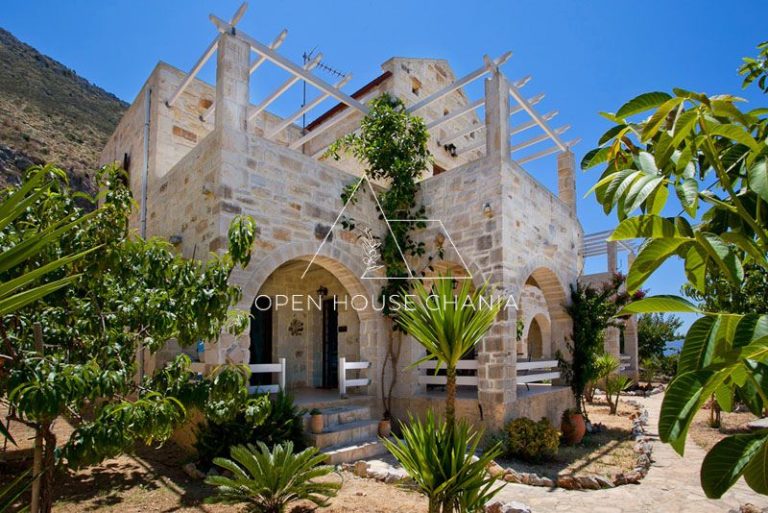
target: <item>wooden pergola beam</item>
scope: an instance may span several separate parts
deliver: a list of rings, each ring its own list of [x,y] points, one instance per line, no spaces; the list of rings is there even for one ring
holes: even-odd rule
[[[252,112],[249,114],[248,119],[249,122],[266,109],[269,105],[275,101],[300,79],[296,76],[291,76],[272,93],[259,104],[253,108]],[[304,69],[310,71],[316,67],[319,64],[323,57],[323,53],[318,53],[313,60],[305,64]]]
[[[554,145],[554,146],[533,154],[523,157],[519,159],[514,159],[521,165],[547,156],[561,151],[558,145]],[[579,143],[581,139],[577,138],[572,140],[565,143],[566,148],[569,148]]]
[[[203,54],[198,60],[173,94],[165,103],[168,108],[172,107],[190,84],[195,77],[215,52],[221,35],[217,35],[209,45]],[[230,19],[229,25],[233,27],[238,23],[245,13],[248,6],[247,2],[243,2]]]
[[[249,44],[254,51],[281,68],[295,75],[297,75],[308,83],[335,98],[341,102],[365,114],[369,111],[368,107],[346,94],[342,92],[327,82],[305,70],[300,66],[287,59],[247,34],[240,31],[233,31],[236,36]],[[220,18],[212,14],[209,17],[220,32],[232,32],[234,27]]]

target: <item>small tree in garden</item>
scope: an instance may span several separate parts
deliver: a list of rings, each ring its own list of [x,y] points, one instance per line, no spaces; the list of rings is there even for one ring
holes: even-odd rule
[[[431,360],[437,360],[439,368],[446,366],[446,419],[449,427],[455,424],[456,374],[458,362],[485,336],[492,326],[504,303],[486,296],[486,284],[472,292],[471,280],[463,280],[457,290],[454,280],[449,276],[439,276],[432,284],[431,290],[427,290],[420,281],[414,284],[415,300],[406,302],[396,318],[397,323],[426,349],[427,355],[412,365],[415,365]]]
[[[233,446],[231,450],[231,459],[217,457],[213,462],[232,476],[215,475],[207,478],[206,483],[217,487],[217,493],[205,501],[209,503],[245,504],[245,511],[252,513],[284,513],[290,503],[300,501],[309,501],[317,507],[325,507],[329,505],[328,499],[335,497],[341,487],[341,483],[333,482],[319,482],[315,479],[334,473],[334,466],[323,465],[325,458],[317,448],[312,447],[295,454],[291,442],[275,445],[271,450],[264,443]]]
[[[682,334],[677,332],[682,325],[682,320],[678,317],[674,315],[667,315],[660,313],[638,315],[637,322],[638,354],[640,359],[649,359],[662,357],[668,343],[682,338]]]
[[[688,285],[707,300],[709,278],[717,276],[736,289],[745,284],[745,268],[768,269],[768,120],[765,109],[748,110],[739,108],[740,99],[731,95],[712,96],[676,88],[672,93],[658,92],[645,93],[627,102],[614,114],[604,114],[615,125],[600,139],[600,147],[588,153],[581,162],[584,169],[602,164],[605,168],[593,191],[607,213],[615,209],[620,222],[610,239],[647,239],[629,272],[627,283],[629,291],[635,290],[668,259],[674,256],[682,258]],[[757,312],[743,313],[720,309],[702,310],[683,298],[657,295],[629,305],[622,313],[690,312],[702,315],[688,330],[679,359],[678,370],[665,395],[659,422],[659,437],[683,455],[689,426],[697,412],[714,396],[721,409],[730,411],[738,399],[759,416],[768,406],[768,316]],[[708,452],[701,467],[701,484],[708,497],[720,497],[742,476],[756,492],[768,495],[768,429],[725,437]],[[748,60],[742,71],[747,77],[745,85],[754,80],[765,86],[765,44],[759,59]],[[673,189],[681,214],[671,217],[661,216]]]
[[[610,326],[621,327],[621,323],[614,318],[618,311],[630,301],[642,297],[642,292],[629,296],[623,289],[625,279],[623,275],[615,274],[611,281],[604,284],[599,288],[579,283],[571,287],[571,302],[565,306],[573,321],[572,339],[567,346],[571,355],[570,360],[559,354],[559,365],[574,394],[577,411],[582,414],[586,412],[584,394],[589,384],[598,378],[597,358],[604,352],[604,332]]]
[[[134,378],[137,374],[136,355],[141,348],[153,353],[174,337],[183,347],[201,340],[216,340],[223,327],[237,333],[245,327],[244,315],[232,315],[228,309],[239,299],[239,290],[227,283],[234,266],[248,263],[255,225],[250,218],[236,218],[229,230],[230,251],[203,263],[181,258],[167,242],[128,237],[128,218],[133,203],[121,170],[107,167],[96,174],[97,186],[101,188],[99,208],[87,216],[81,204],[97,200],[72,191],[62,170],[33,169],[19,186],[0,193],[5,203],[33,183],[34,196],[30,196],[21,215],[0,226],[0,246],[5,257],[25,247],[30,226],[43,233],[57,232],[64,219],[76,220],[56,237],[45,241],[17,265],[0,269],[0,277],[6,285],[43,268],[52,271],[38,275],[40,285],[54,288],[65,279],[68,285],[14,311],[6,310],[0,321],[4,358],[0,374],[0,398],[9,404],[10,418],[42,433],[43,442],[42,511],[51,511],[54,470],[63,465],[74,467],[89,465],[131,449],[136,441],[164,441],[185,418],[188,404],[208,409],[208,414],[222,418],[240,410],[245,402],[254,416],[267,412],[268,402],[247,397],[244,375],[236,368],[222,368],[209,380],[193,382],[188,358],[181,356],[139,384]],[[76,425],[73,434],[58,448],[52,424],[63,415]],[[87,253],[63,267],[51,267],[64,256]],[[35,343],[34,327],[42,326],[42,344]],[[35,182],[38,173],[46,173],[46,181]]]
[[[401,297],[409,291],[409,272],[403,259],[406,255],[421,258],[425,253],[424,243],[415,241],[412,236],[413,231],[425,227],[425,222],[415,220],[424,218],[424,206],[416,204],[416,196],[420,187],[417,180],[426,170],[432,158],[428,148],[429,133],[423,120],[409,114],[403,101],[386,93],[369,102],[369,113],[362,119],[360,130],[347,135],[333,143],[325,154],[339,160],[341,152],[348,151],[366,166],[365,172],[369,178],[387,183],[388,188],[376,194],[381,207],[380,218],[397,219],[397,223],[389,223],[387,232],[382,236],[373,235],[379,242],[379,257],[388,279],[381,291],[385,313],[391,321],[397,314],[391,307],[391,298]],[[388,388],[383,385],[388,362],[395,368],[399,358],[401,344],[399,334],[393,331],[390,335],[384,362],[381,372],[382,384],[381,392],[385,418],[389,420],[391,412],[391,393],[396,383],[397,372],[393,372]],[[342,191],[342,200],[346,203],[356,201],[354,183]],[[351,229],[355,228],[355,219],[343,218],[345,228]],[[393,330],[397,330],[398,324],[392,323]]]

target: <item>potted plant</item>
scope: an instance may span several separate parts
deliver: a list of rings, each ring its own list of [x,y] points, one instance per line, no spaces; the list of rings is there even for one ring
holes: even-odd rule
[[[324,426],[324,421],[322,412],[318,408],[313,408],[310,412],[311,419],[310,422],[310,429],[313,434],[319,434],[323,432]]]
[[[574,445],[580,443],[586,434],[586,423],[582,413],[575,409],[566,409],[563,413],[561,419],[561,430],[564,442],[568,445]]]
[[[391,433],[391,415],[387,410],[383,416],[378,425],[378,435],[383,438],[389,437]]]

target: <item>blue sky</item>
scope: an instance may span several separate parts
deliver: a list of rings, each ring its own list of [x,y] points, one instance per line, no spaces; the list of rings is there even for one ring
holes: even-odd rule
[[[597,115],[598,111],[614,111],[625,101],[642,92],[680,87],[710,93],[738,93],[754,105],[765,105],[765,98],[755,90],[742,91],[736,71],[742,56],[755,54],[755,45],[767,38],[768,1],[723,2],[719,1],[516,1],[476,2],[447,0],[414,2],[330,1],[252,2],[239,27],[264,42],[270,41],[285,27],[290,33],[280,52],[299,62],[302,53],[317,46],[325,55],[325,63],[355,75],[347,90],[353,90],[378,75],[380,64],[392,56],[447,58],[459,76],[480,66],[483,54],[497,56],[509,49],[515,53],[503,69],[511,79],[533,74],[525,94],[547,93],[539,111],[560,110],[555,125],[572,124],[566,139],[583,138],[575,150],[579,160],[610,124]],[[30,1],[4,0],[0,25],[25,42],[70,67],[88,79],[130,103],[159,59],[188,70],[216,34],[207,16],[211,12],[228,19],[239,4],[239,0],[204,1]],[[587,233],[614,227],[616,218],[605,216],[592,197],[581,199],[600,173],[592,170],[577,177],[579,216]],[[678,293],[683,278],[679,264],[669,263],[647,283],[652,293]],[[256,101],[285,79],[282,73],[265,65],[252,79],[252,98]],[[557,185],[553,157],[529,166],[528,170],[551,189]],[[301,87],[296,85],[273,109],[280,115],[295,110],[301,101]],[[212,81],[213,65],[204,68],[202,78]],[[603,262],[587,262],[587,270],[598,270]],[[469,94],[479,95],[480,82]]]

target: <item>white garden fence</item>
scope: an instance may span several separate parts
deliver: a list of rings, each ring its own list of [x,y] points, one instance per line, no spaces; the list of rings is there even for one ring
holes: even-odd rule
[[[345,357],[340,357],[338,367],[338,380],[339,394],[343,399],[347,394],[348,388],[369,386],[370,382],[370,378],[360,378],[350,379],[347,375],[347,371],[370,369],[371,363],[367,361],[362,361],[348,362]]]

